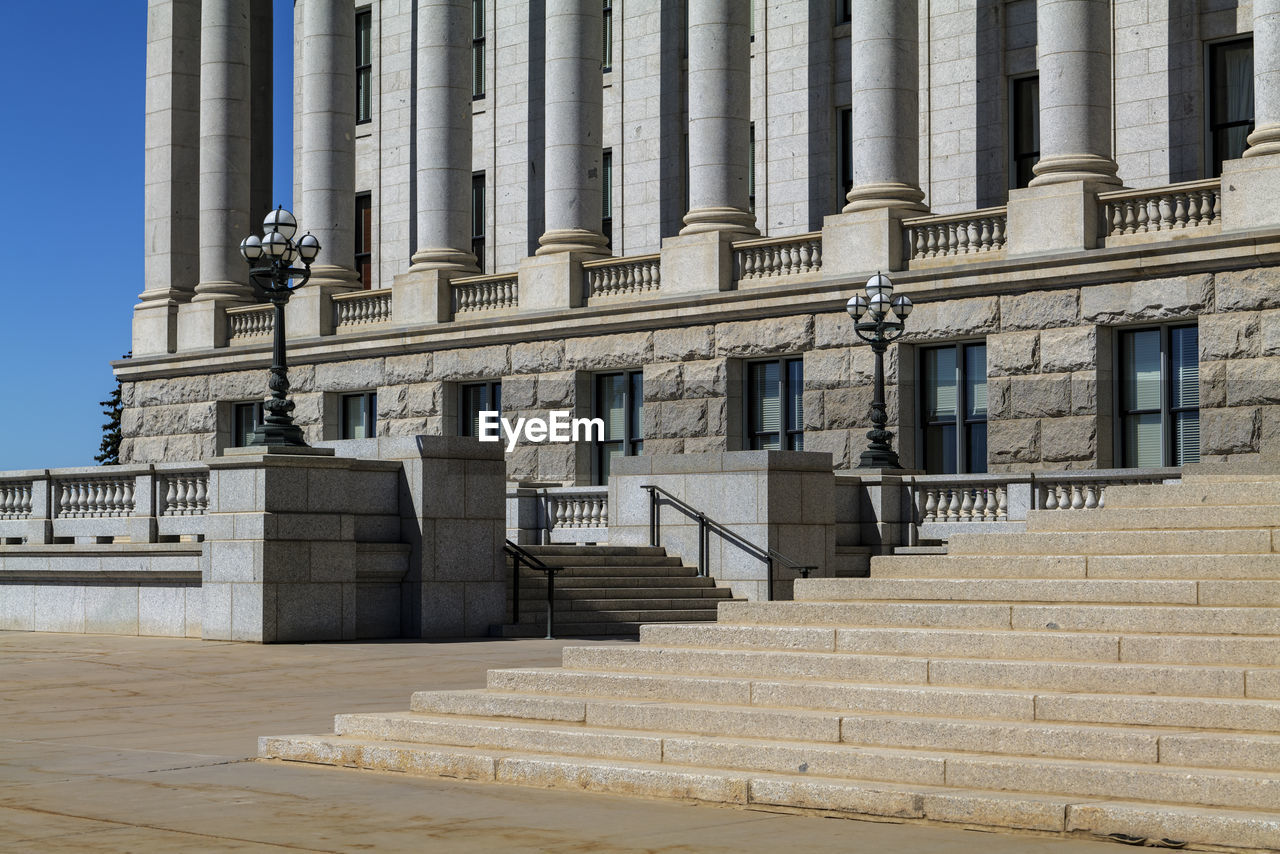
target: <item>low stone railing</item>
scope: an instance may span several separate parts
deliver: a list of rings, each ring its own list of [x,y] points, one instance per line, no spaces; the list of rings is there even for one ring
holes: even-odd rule
[[[583,264],[584,289],[587,300],[594,298],[641,294],[658,291],[661,285],[661,260],[658,254],[646,255],[587,262]]]
[[[609,521],[608,490],[607,486],[574,486],[570,487],[521,487],[507,493],[507,520],[508,538],[523,545],[558,543],[607,543]]]
[[[208,469],[200,464],[150,464],[145,465],[43,470],[0,473],[0,543],[6,545],[84,542],[93,543],[127,542],[140,543],[174,540],[183,535],[198,537],[203,534],[203,517],[208,509]]]
[[[453,311],[454,315],[518,308],[519,287],[517,274],[502,274],[497,275],[456,279],[451,283],[453,299]]]
[[[803,235],[738,242],[733,244],[734,270],[734,281],[738,282],[783,277],[822,270],[822,239],[820,231]]]
[[[253,305],[228,309],[226,313],[228,344],[234,344],[268,337],[274,332],[274,307],[269,305]]]
[[[942,483],[920,483],[915,492],[915,501],[918,521],[923,524],[943,522],[1008,522],[1008,482],[998,481],[988,483],[979,481],[962,485]]]
[[[1034,479],[1033,509],[1048,510],[1077,510],[1102,508],[1106,506],[1106,490],[1109,486],[1153,484],[1181,478],[1180,469],[1176,468],[1138,470],[1124,469],[1050,473],[1036,475]]]
[[[903,221],[903,244],[905,259],[909,262],[918,262],[938,258],[954,259],[963,256],[979,256],[1004,250],[1007,238],[1007,209],[1002,206],[958,214],[914,218]]]
[[[387,322],[392,320],[392,289],[380,289],[333,295],[334,324],[335,329],[340,331],[354,327]]]
[[[1213,179],[1182,183],[1154,189],[1138,190],[1125,190],[1099,194],[1098,199],[1102,208],[1100,226],[1101,236],[1108,239],[1121,237],[1210,227],[1218,224],[1221,216],[1221,179]]]

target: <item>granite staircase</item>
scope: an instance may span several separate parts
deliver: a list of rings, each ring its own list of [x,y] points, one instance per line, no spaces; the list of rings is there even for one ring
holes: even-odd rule
[[[956,534],[947,554],[876,557],[869,578],[798,581],[795,601],[722,603],[716,624],[645,625],[638,644],[565,648],[561,668],[492,670],[484,690],[417,692],[407,713],[339,714],[333,735],[262,738],[261,757],[499,782],[1011,830],[1213,850],[1280,850],[1280,475],[1189,474],[1180,485],[1109,488],[1105,510],[1031,512],[1025,534]]]
[[[700,577],[695,567],[685,566],[679,557],[668,556],[663,548],[619,546],[533,545],[521,547],[550,567],[561,567],[554,580],[554,634],[558,637],[637,636],[643,623],[715,622],[718,604],[732,597],[730,589],[717,586],[713,578]],[[492,635],[503,637],[544,637],[546,633],[546,573],[525,567],[520,572],[520,621],[494,628]]]

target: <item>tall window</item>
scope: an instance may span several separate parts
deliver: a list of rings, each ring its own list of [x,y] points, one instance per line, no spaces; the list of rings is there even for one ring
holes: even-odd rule
[[[471,250],[475,257],[481,273],[485,273],[485,228],[486,220],[485,203],[486,181],[485,172],[481,171],[473,173],[472,179],[471,196],[472,212],[471,217]]]
[[[369,289],[372,283],[372,223],[371,194],[365,193],[355,196],[355,250],[354,255],[355,269],[364,288]]]
[[[749,171],[748,178],[749,210],[752,214],[756,212],[756,140],[755,125],[753,121],[749,126]]]
[[[838,168],[839,182],[841,189],[841,195],[837,203],[836,212],[843,209],[853,185],[852,162],[852,108],[841,108],[839,115],[839,143],[838,148],[840,160]]]
[[[1011,186],[1015,188],[1027,187],[1034,175],[1033,169],[1040,156],[1040,134],[1039,83],[1037,75],[1014,78],[1010,83],[1010,172]]]
[[[803,362],[800,357],[748,363],[747,368],[748,440],[752,450],[803,450]]]
[[[1120,404],[1121,459],[1123,467],[1154,467],[1195,463],[1200,457],[1198,328],[1192,325],[1122,331],[1120,338],[1121,375]]]
[[[602,0],[603,4],[602,63],[602,71],[607,73],[612,71],[613,59],[613,7],[612,0]]]
[[[608,247],[612,248],[612,230],[613,162],[611,149],[604,149],[602,159],[602,233],[606,239]]]
[[[987,471],[987,406],[986,343],[970,343],[922,350],[922,426],[925,470],[931,474],[978,473]]]
[[[495,381],[461,384],[459,391],[459,414],[458,435],[475,437],[479,435],[479,413],[483,411],[501,411],[501,381]]]
[[[1247,136],[1254,128],[1253,45],[1251,38],[1209,44],[1209,73],[1209,165],[1214,177],[1221,175],[1223,161],[1240,157],[1247,147]]]
[[[340,403],[340,439],[363,439],[376,437],[376,392],[368,391],[342,395]]]
[[[837,23],[846,23],[850,22],[852,17],[851,10],[851,0],[837,0],[836,4],[837,8]]]
[[[253,401],[251,402],[236,403],[232,405],[232,434],[231,438],[233,447],[244,447],[248,446],[253,436],[255,428],[263,424],[264,420],[263,401]]]
[[[356,58],[356,120],[358,124],[371,121],[372,115],[371,91],[372,85],[372,12],[367,10],[356,14],[356,31],[357,37]]]
[[[598,484],[608,483],[613,457],[641,455],[643,449],[642,430],[643,381],[641,370],[630,371],[597,375],[595,379],[593,416],[604,421],[604,439],[596,444],[595,479]]]
[[[472,60],[473,80],[473,99],[479,99],[484,98],[486,90],[485,69],[485,21],[484,0],[472,0],[473,14]]]

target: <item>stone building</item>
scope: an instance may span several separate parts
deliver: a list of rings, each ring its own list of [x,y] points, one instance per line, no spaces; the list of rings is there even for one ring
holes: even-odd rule
[[[1271,267],[1280,244],[1280,0],[971,0],[920,4],[898,0],[371,0],[298,0],[295,6],[295,213],[326,247],[312,281],[288,306],[296,416],[310,440],[474,432],[476,411],[499,407],[511,417],[564,409],[607,421],[606,443],[522,444],[507,456],[508,480],[591,484],[605,481],[612,455],[780,448],[831,451],[838,469],[855,465],[869,424],[871,357],[842,308],[870,274],[884,270],[917,307],[888,361],[890,419],[905,467],[945,472],[1163,466],[1276,451],[1280,410],[1280,278]],[[133,359],[115,365],[124,387],[124,462],[199,460],[239,443],[261,412],[271,317],[252,295],[236,247],[270,208],[269,10],[250,0],[149,0],[147,97],[146,285],[134,313]]]

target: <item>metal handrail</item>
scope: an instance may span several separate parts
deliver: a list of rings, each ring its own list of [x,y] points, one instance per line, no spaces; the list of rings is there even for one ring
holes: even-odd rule
[[[650,547],[660,546],[660,495],[687,515],[697,520],[699,525],[698,542],[698,572],[700,577],[710,577],[707,564],[709,547],[708,536],[713,531],[765,563],[767,571],[767,597],[770,602],[774,599],[775,576],[774,565],[776,561],[798,571],[801,577],[808,579],[810,573],[820,568],[816,566],[799,564],[771,548],[759,546],[744,539],[738,534],[670,492],[656,485],[642,485],[641,488],[648,491],[650,499]]]
[[[547,631],[545,639],[553,639],[554,609],[554,584],[555,574],[563,570],[563,567],[551,567],[516,543],[507,538],[502,550],[512,558],[512,624],[518,624],[520,617],[520,568],[522,563],[534,570],[543,572],[547,579]]]

